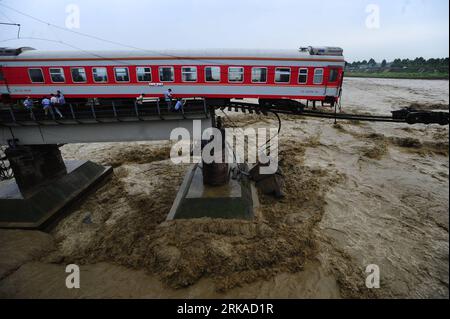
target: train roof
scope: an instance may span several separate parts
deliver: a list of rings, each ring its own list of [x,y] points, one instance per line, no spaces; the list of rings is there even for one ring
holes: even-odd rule
[[[220,59],[233,58],[282,59],[324,59],[340,61],[344,60],[343,54],[335,54],[331,55],[323,54],[314,54],[308,50],[284,50],[242,49],[214,49],[192,50],[132,50],[96,51],[92,50],[64,51],[53,51],[35,50],[31,48],[24,48],[14,49],[0,48],[0,52],[8,52],[11,54],[0,54],[0,60],[21,60],[25,59],[34,60],[71,59],[75,60],[92,59],[122,59],[145,58],[166,58],[170,59],[187,58],[222,58]]]

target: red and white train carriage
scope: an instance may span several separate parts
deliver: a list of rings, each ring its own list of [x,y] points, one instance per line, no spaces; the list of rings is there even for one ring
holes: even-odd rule
[[[102,98],[115,99],[134,98],[144,92],[147,96],[161,97],[168,88],[172,89],[175,98],[202,97],[208,99],[255,98],[263,100],[300,99],[326,102],[332,105],[338,101],[342,85],[345,62],[342,49],[326,47],[320,48],[309,47],[298,50],[217,50],[191,51],[167,51],[155,53],[148,51],[101,51],[91,52],[69,51],[43,51],[26,48],[0,50],[0,91],[3,100],[18,100],[26,97],[41,98],[59,90],[65,94],[66,99],[77,99]]]

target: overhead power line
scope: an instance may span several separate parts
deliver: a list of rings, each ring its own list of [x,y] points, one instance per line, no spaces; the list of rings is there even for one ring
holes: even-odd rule
[[[128,63],[120,60],[113,59],[97,54],[93,52],[88,51],[76,46],[61,40],[57,40],[45,38],[35,37],[22,37],[18,39],[21,40],[29,40],[44,41],[48,42],[61,44],[69,47],[78,51],[80,51],[102,59],[116,62],[122,64],[130,66],[132,65]],[[8,39],[0,40],[0,43],[15,40],[19,40],[15,38],[12,38]]]
[[[5,13],[0,11],[0,15],[4,16],[9,22],[14,23],[14,21],[8,17]]]
[[[93,35],[88,34],[74,30],[59,26],[26,13],[11,7],[0,2],[0,6],[1,6],[17,13],[24,16],[46,25],[68,32],[93,39],[107,43],[132,49],[151,53],[165,56],[173,58],[183,58],[178,56],[167,54],[153,50],[150,50],[137,47],[106,39]]]
[[[24,12],[18,10],[14,8],[4,4],[0,2],[0,6],[5,8],[43,24],[50,26],[63,31],[82,36],[107,43],[116,45],[135,50],[137,50],[171,58],[173,59],[194,60],[187,57],[169,54],[160,51],[152,50],[145,49],[130,45],[102,38],[101,37],[62,27],[36,17]],[[226,65],[223,63],[219,63],[204,59],[194,59],[197,61],[208,63],[212,63],[220,65]],[[106,60],[111,60],[111,59],[89,52],[90,51],[80,50],[86,53],[89,53],[95,56],[103,58]],[[71,46],[70,44],[61,42],[61,43],[66,45]],[[8,41],[6,40],[0,41],[1,42]],[[43,38],[39,40],[44,40]]]

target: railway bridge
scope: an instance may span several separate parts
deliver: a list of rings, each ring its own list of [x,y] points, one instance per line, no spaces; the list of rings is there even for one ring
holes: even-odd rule
[[[112,169],[89,161],[64,161],[59,150],[60,145],[68,143],[117,142],[136,141],[169,140],[171,131],[176,128],[185,128],[193,137],[193,120],[201,123],[201,131],[214,125],[214,112],[208,108],[205,100],[200,98],[187,99],[179,111],[169,110],[168,105],[156,98],[147,100],[139,104],[133,101],[107,101],[87,103],[71,103],[59,108],[63,116],[50,112],[46,115],[42,109],[27,110],[11,105],[0,105],[0,143],[5,150],[5,156],[1,160],[4,178],[11,170],[15,179],[0,181],[0,228],[48,228],[66,211],[83,196],[111,176]],[[176,218],[176,208],[181,205],[183,198],[178,198],[176,207],[171,214],[171,218]],[[196,179],[194,187],[205,189],[200,180]],[[240,189],[240,185],[235,183],[232,187]],[[191,187],[192,181],[188,182],[185,188]],[[224,202],[220,194],[216,194],[220,201]],[[199,193],[198,197],[205,196]]]
[[[27,110],[9,105],[0,105],[0,145],[6,145],[5,157],[0,159],[0,178],[12,170],[15,178],[7,181],[0,182],[0,227],[13,228],[48,228],[75,202],[111,175],[112,169],[89,161],[64,161],[59,150],[59,145],[71,143],[118,142],[136,141],[169,140],[173,128],[184,128],[195,138],[193,121],[199,121],[201,125],[200,132],[209,127],[220,127],[220,122],[216,123],[215,110],[227,108],[250,113],[279,113],[326,118],[403,123],[413,124],[417,123],[449,125],[449,112],[422,112],[410,109],[396,111],[390,116],[379,116],[338,113],[336,103],[333,112],[309,110],[302,103],[292,100],[262,101],[261,105],[248,103],[241,100],[227,100],[220,103],[202,98],[188,98],[178,111],[170,110],[167,104],[158,98],[148,98],[140,104],[132,100],[106,100],[67,104],[60,108],[62,117],[52,112],[45,114],[43,110]],[[186,175],[167,219],[204,217],[235,218],[252,218],[258,200],[252,181],[266,192],[282,195],[280,188],[282,183],[279,172],[268,176],[261,176],[249,167],[222,163],[203,164],[191,167]],[[9,167],[4,164],[7,159]]]
[[[172,129],[178,127],[182,127],[192,131],[192,120],[200,120],[204,128],[210,127],[212,118],[210,112],[204,99],[196,98],[188,99],[180,110],[176,111],[168,110],[167,104],[156,99],[147,99],[141,104],[131,101],[120,101],[114,100],[97,103],[71,103],[59,108],[64,118],[50,111],[46,116],[42,109],[26,110],[22,108],[18,109],[10,105],[0,107],[0,145],[32,145],[78,143],[139,141],[140,140],[168,140]]]

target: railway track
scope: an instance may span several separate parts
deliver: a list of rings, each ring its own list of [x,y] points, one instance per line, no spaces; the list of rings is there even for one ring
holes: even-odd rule
[[[222,110],[226,109],[251,113],[262,114],[272,113],[305,116],[319,118],[326,118],[340,120],[354,120],[361,121],[384,122],[398,123],[417,124],[432,124],[449,125],[449,112],[442,112],[422,111],[409,108],[402,109],[397,111],[393,111],[391,116],[378,115],[356,114],[345,113],[337,112],[336,108],[334,112],[325,112],[318,110],[309,110],[305,109],[305,105],[297,101],[293,101],[288,105],[283,106],[272,104],[261,106],[259,104],[233,101],[224,106],[218,108]]]
[[[218,106],[214,102],[203,99],[193,99],[177,113],[184,117],[197,114],[208,114],[208,110],[227,109],[245,113],[267,114],[272,113],[330,119],[396,123],[419,124],[432,124],[449,125],[449,113],[416,110],[411,108],[405,108],[397,111],[393,111],[391,116],[382,115],[356,114],[338,112],[336,106],[333,112],[307,109],[305,105],[297,101],[291,100],[273,101],[265,101],[261,104],[252,103],[241,101],[227,101]],[[17,109],[10,107],[0,108],[0,125],[19,125],[23,123],[44,125],[48,122],[56,122],[60,124],[70,123],[76,121],[81,123],[86,120],[118,119],[116,120],[136,118],[140,120],[144,120],[149,117],[158,117],[163,121],[165,115],[171,115],[176,114],[167,109],[167,105],[156,100],[139,106],[132,100],[127,101],[119,101],[98,105],[87,105],[82,103],[70,104],[60,109],[66,118],[62,120],[45,117],[43,111],[38,109],[34,111],[31,118],[29,112],[22,109]]]

